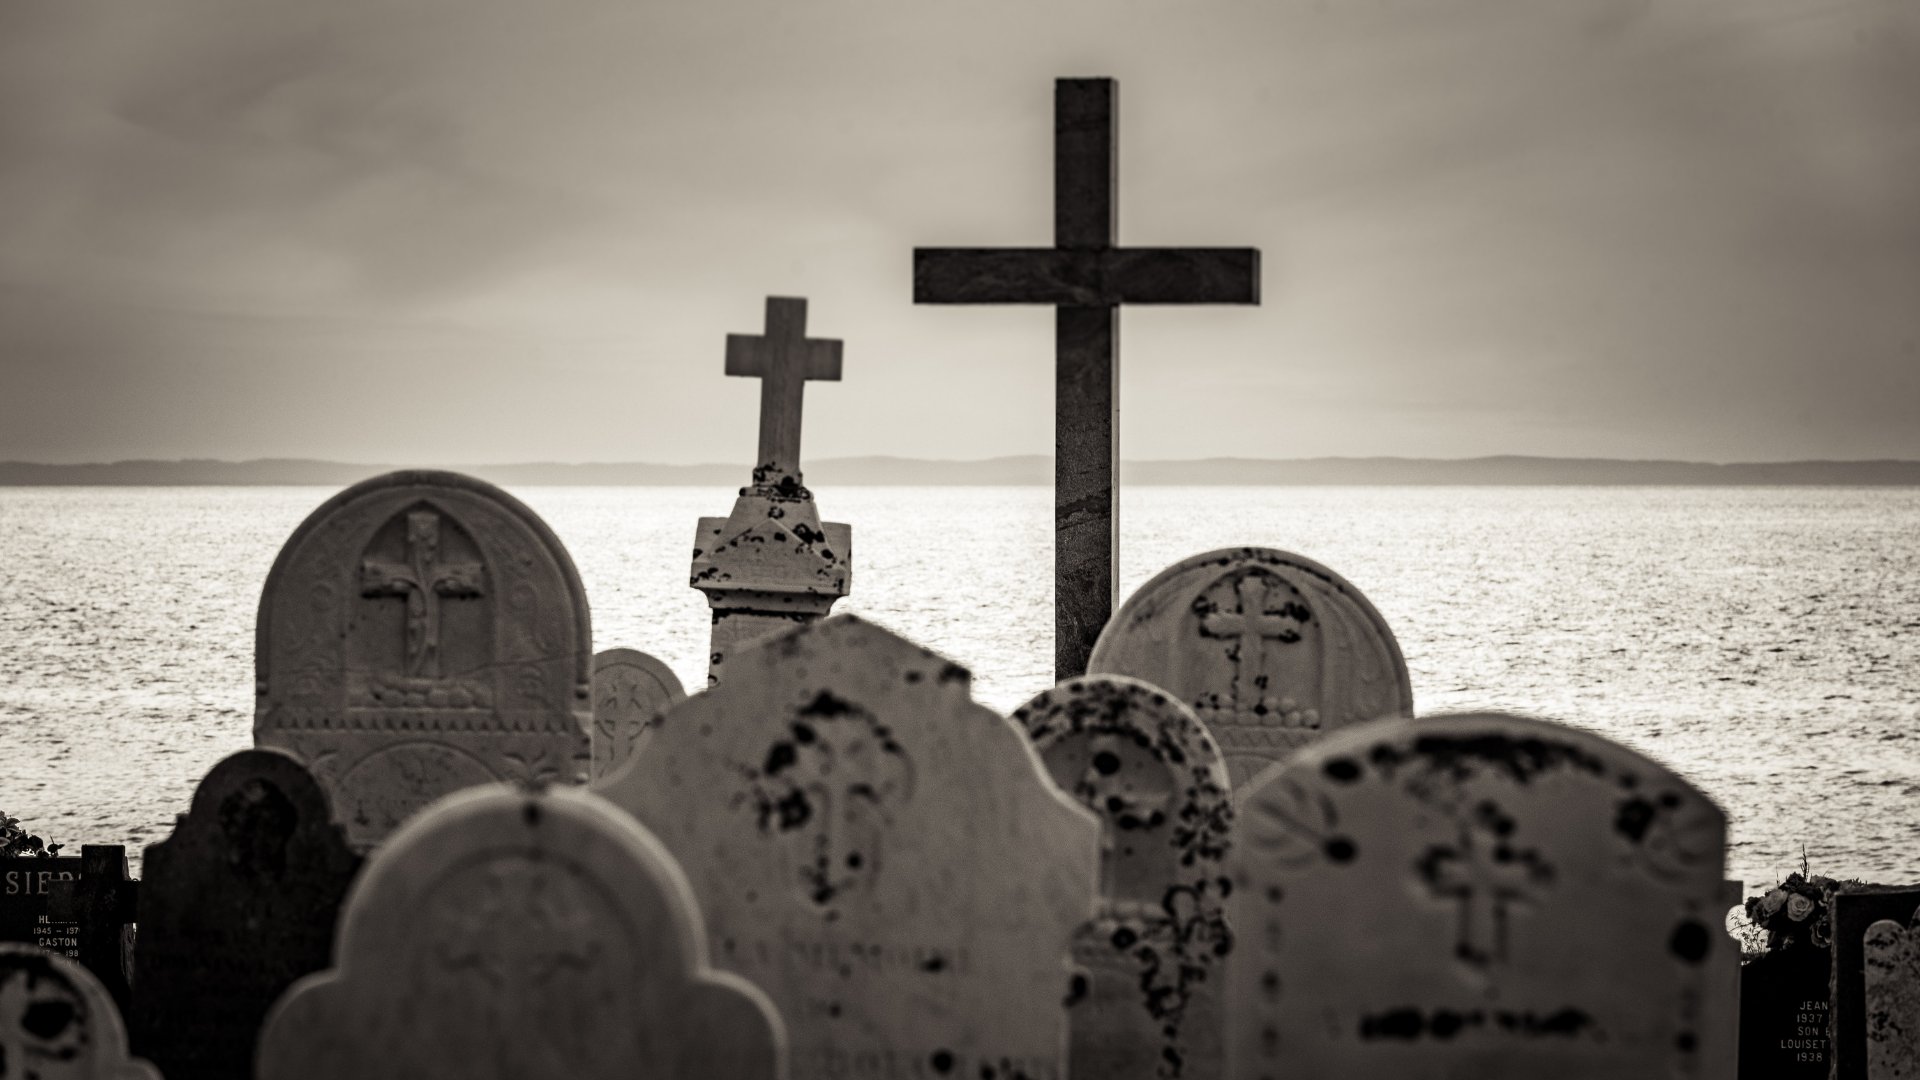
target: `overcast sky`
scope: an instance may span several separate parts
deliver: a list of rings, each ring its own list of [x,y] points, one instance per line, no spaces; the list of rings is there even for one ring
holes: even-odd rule
[[[1258,0],[621,2],[156,0],[131,4],[0,0],[0,460],[292,456],[403,464],[556,461],[749,462],[755,448],[756,382],[723,376],[725,334],[758,331],[767,294],[808,296],[810,332],[845,339],[844,382],[808,385],[804,454],[981,457],[1052,450],[1052,312],[1044,307],[914,307],[912,247],[1050,244],[1052,79],[1105,74],[1120,79],[1120,242],[1262,248],[1263,305],[1123,312],[1123,454],[1127,457],[1536,454],[1746,460],[1920,455],[1920,3],[1756,0]]]

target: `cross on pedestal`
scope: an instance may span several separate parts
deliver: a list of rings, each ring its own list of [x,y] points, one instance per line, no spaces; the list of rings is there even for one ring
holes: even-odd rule
[[[440,557],[440,515],[432,510],[418,510],[407,514],[407,563],[368,558],[362,562],[361,594],[368,597],[399,596],[407,603],[407,674],[412,677],[439,678],[440,606],[441,598],[473,598],[481,596],[482,564],[475,562],[441,562]]]
[[[799,488],[800,482],[799,458],[804,381],[838,381],[841,377],[842,341],[805,338],[806,300],[802,298],[767,297],[765,331],[762,336],[728,334],[725,367],[727,376],[761,377],[760,436],[754,483],[756,487]]]
[[[1258,303],[1259,252],[1244,248],[1116,248],[1115,80],[1095,77],[1055,82],[1054,248],[964,249],[916,248],[914,270],[915,303],[1046,304],[1056,305],[1056,679],[1083,675],[1093,644],[1113,610],[1117,585],[1117,309],[1120,304]]]
[[[1234,639],[1233,707],[1236,721],[1249,724],[1260,722],[1267,683],[1264,668],[1264,643],[1270,639],[1285,644],[1297,643],[1301,638],[1299,628],[1307,616],[1305,609],[1290,604],[1279,614],[1268,613],[1269,582],[1260,574],[1245,574],[1235,584],[1236,610],[1232,613],[1214,611],[1201,619],[1201,630],[1207,636]]]

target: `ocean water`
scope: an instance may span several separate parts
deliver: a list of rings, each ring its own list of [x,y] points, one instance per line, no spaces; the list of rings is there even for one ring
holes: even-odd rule
[[[1211,548],[1252,543],[1290,549],[1329,565],[1364,591],[1394,630],[1407,657],[1418,711],[1502,708],[1578,724],[1659,759],[1710,793],[1733,819],[1729,874],[1756,887],[1807,863],[1816,872],[1888,882],[1920,881],[1920,489],[1784,488],[1145,488],[1126,491],[1122,507],[1123,593],[1176,559]],[[330,488],[0,488],[0,808],[53,842],[150,844],[164,837],[204,771],[223,756],[250,745],[253,622],[262,582],[280,544]],[[1007,712],[1051,682],[1051,491],[1041,488],[853,488],[819,492],[824,517],[854,525],[854,593],[837,607],[878,621],[971,668],[979,700]],[[568,546],[589,591],[596,647],[636,646],[664,659],[690,688],[704,685],[707,619],[703,597],[686,585],[696,518],[729,509],[732,490],[689,488],[517,488]]]

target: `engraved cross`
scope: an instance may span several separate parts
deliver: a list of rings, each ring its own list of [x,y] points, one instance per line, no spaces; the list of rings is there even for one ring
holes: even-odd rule
[[[442,562],[440,558],[440,515],[431,510],[416,510],[407,515],[407,563],[372,558],[364,559],[361,570],[361,590],[364,597],[401,596],[407,601],[406,647],[408,676],[426,678],[440,678],[440,599],[481,597],[482,566],[479,562],[457,561]]]
[[[759,448],[754,475],[755,487],[798,487],[800,480],[799,458],[804,382],[809,380],[838,381],[841,377],[842,342],[831,339],[805,338],[806,299],[773,297],[767,298],[765,332],[762,336],[728,334],[725,367],[727,376],[761,377]]]
[[[1235,718],[1240,723],[1256,724],[1272,709],[1265,706],[1268,677],[1264,672],[1265,642],[1270,639],[1289,645],[1302,639],[1298,628],[1308,617],[1305,608],[1290,603],[1278,614],[1268,611],[1269,582],[1263,575],[1245,574],[1235,583],[1236,609],[1233,613],[1211,612],[1201,619],[1201,631],[1209,636],[1235,640],[1232,650],[1235,667],[1233,683]]]
[[[1471,831],[1462,834],[1458,848],[1432,847],[1417,865],[1434,896],[1459,901],[1459,921],[1455,953],[1458,958],[1481,969],[1506,960],[1509,907],[1531,901],[1526,887],[1540,877],[1541,871],[1530,862],[1518,859],[1509,847],[1502,842],[1491,855],[1474,843]]]

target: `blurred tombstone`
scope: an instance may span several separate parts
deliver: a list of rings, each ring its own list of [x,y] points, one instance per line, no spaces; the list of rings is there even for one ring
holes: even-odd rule
[[[592,678],[593,725],[593,757],[592,776],[595,780],[610,773],[631,756],[646,725],[656,715],[687,697],[678,679],[664,663],[646,653],[631,648],[615,648],[595,654]]]
[[[1743,902],[1744,888],[1741,881],[1723,881],[1715,911],[1720,918],[1711,924],[1725,939],[1716,938],[1716,946],[1724,944],[1729,947],[1715,949],[1711,959],[1707,1004],[1700,1037],[1703,1080],[1738,1080],[1741,954],[1738,940],[1727,931],[1728,914]]]
[[[257,1036],[268,1009],[297,978],[327,966],[340,907],[361,859],[349,849],[319,786],[294,758],[274,750],[246,750],[222,760],[205,776],[171,836],[146,850],[135,967],[137,986],[130,1022],[134,1049],[160,1067],[169,1080],[249,1080]]]
[[[618,809],[583,790],[560,788],[531,792],[493,785],[448,796],[406,824],[375,854],[351,892],[331,968],[302,979],[275,1005],[260,1036],[259,1080],[473,1080],[631,1080],[635,1077],[768,1080],[783,1076],[781,1024],[762,994],[736,978],[710,971],[701,919],[681,872],[658,842]]]
[[[569,556],[547,526],[522,503],[491,485],[455,473],[407,470],[369,479],[336,495],[307,518],[284,545],[266,581],[257,623],[255,745],[290,752],[318,778],[355,849],[365,852],[412,813],[446,792],[499,779],[584,783],[590,767],[590,630],[586,597]]]
[[[1863,936],[1864,971],[1862,992],[1865,1014],[1864,1049],[1865,1075],[1871,1080],[1907,1080],[1920,1075],[1920,931],[1920,912],[1903,921],[1879,920],[1870,925]]]
[[[1845,885],[1826,892],[1832,933],[1831,1036],[1833,1080],[1879,1080],[1920,1077],[1920,1003],[1920,966],[1916,966],[1915,937],[1910,927],[1920,903],[1920,886]]]
[[[139,904],[139,882],[129,877],[124,845],[82,845],[81,869],[77,878],[49,882],[49,917],[54,924],[67,923],[75,929],[73,957],[94,975],[119,1007],[125,1009],[131,998],[133,940]]]
[[[1377,611],[1358,590],[1334,572],[1303,557],[1269,548],[1220,549],[1188,558],[1161,572],[1129,597],[1101,632],[1089,662],[1089,672],[1132,676],[1162,688],[1194,710],[1222,750],[1234,786],[1326,732],[1380,717],[1412,714],[1409,676],[1395,638]]]
[[[161,1075],[151,1064],[128,1055],[125,1029],[114,1001],[97,979],[79,963],[64,956],[18,943],[0,943],[0,1077],[28,1080],[161,1080]]]
[[[972,699],[969,672],[881,628],[842,614],[769,639],[729,658],[727,678],[657,719],[643,751],[596,788],[655,832],[686,868],[717,945],[716,961],[766,990],[788,1023],[796,1077],[885,1076],[1061,1076],[1070,938],[1094,912],[1099,830],[1094,818],[1048,781],[1022,730]]]
[[[1499,713],[1383,720],[1330,735],[1260,774],[1239,803],[1230,912],[1237,939],[1228,982],[1229,1076],[1586,1079],[1702,1075],[1703,1032],[1717,951],[1732,948],[1720,911],[1726,821],[1720,809],[1680,778],[1649,759],[1581,730]]]
[[[1168,1080],[1180,1077],[1219,1077],[1224,1070],[1220,1002],[1223,960],[1233,944],[1224,909],[1232,803],[1225,770],[1213,741],[1191,711],[1154,686],[1120,676],[1100,675],[1068,680],[1042,693],[1012,715],[1028,734],[1055,782],[1100,817],[1103,827],[1099,912],[1075,935],[1074,958],[1084,980],[1070,997],[1069,1075],[1121,1079]]]
[[[70,921],[55,921],[51,914],[53,882],[78,880],[83,860],[78,856],[0,858],[0,941],[27,944],[75,958],[79,954],[78,925]]]

